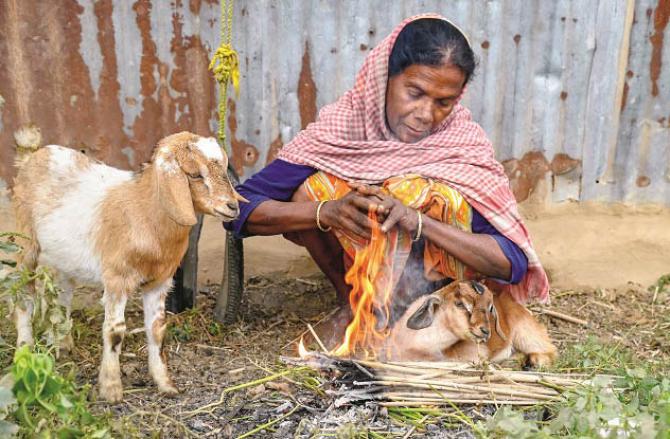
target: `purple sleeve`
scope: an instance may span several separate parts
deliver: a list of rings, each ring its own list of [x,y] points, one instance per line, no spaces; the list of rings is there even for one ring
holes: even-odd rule
[[[509,261],[511,265],[511,278],[507,282],[511,284],[519,284],[527,272],[528,266],[528,261],[526,256],[520,248],[512,241],[503,235],[494,227],[477,211],[473,208],[472,229],[472,233],[489,234],[494,238]]]
[[[271,199],[281,201],[286,201],[290,200],[297,188],[310,176],[317,171],[309,166],[294,164],[277,159],[236,187],[238,193],[248,199],[249,203],[239,202],[240,214],[236,220],[224,224],[225,229],[234,233],[236,237],[241,238],[249,236],[244,227],[249,215],[261,202]]]

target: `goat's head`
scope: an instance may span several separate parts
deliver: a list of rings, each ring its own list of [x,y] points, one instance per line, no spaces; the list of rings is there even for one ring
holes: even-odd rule
[[[214,138],[198,136],[189,132],[181,132],[166,137],[159,141],[152,160],[154,164],[157,177],[159,201],[170,217],[181,225],[192,225],[197,222],[195,212],[213,215],[228,221],[235,219],[239,213],[238,201],[248,201],[235,191],[227,175],[228,159]]]
[[[453,283],[425,297],[423,303],[407,321],[407,327],[418,330],[434,325],[438,325],[451,332],[461,340],[472,340],[478,342],[486,342],[490,338],[493,327],[500,337],[505,339],[499,323],[492,292],[481,283],[474,281],[461,281]]]

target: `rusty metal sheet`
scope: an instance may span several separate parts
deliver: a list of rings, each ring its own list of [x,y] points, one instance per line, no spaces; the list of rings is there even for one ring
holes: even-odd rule
[[[227,102],[231,161],[244,179],[274,158],[279,148],[316,117],[318,109],[335,100],[350,87],[367,53],[404,17],[421,12],[438,12],[455,20],[469,35],[481,63],[464,101],[493,140],[498,158],[505,164],[518,199],[557,203],[566,199],[670,203],[670,25],[670,0],[569,0],[520,2],[511,0],[398,1],[356,0],[337,2],[326,0],[238,0],[235,4],[233,43],[240,53],[241,94]],[[184,128],[210,136],[217,127],[217,95],[215,82],[207,70],[208,60],[219,41],[219,2],[214,0],[133,0],[63,0],[56,2],[3,0],[0,6],[0,181],[11,182],[15,131],[33,124],[41,129],[44,142],[70,145],[115,166],[137,170],[161,136]]]
[[[4,101],[0,134],[0,177],[6,181],[13,175],[13,133],[21,127],[34,125],[40,128],[44,142],[64,144],[84,151],[110,164],[125,168],[134,168],[147,159],[156,140],[167,133],[187,129],[202,134],[212,134],[216,118],[216,101],[215,82],[207,70],[212,44],[218,36],[218,5],[210,4],[208,8],[196,1],[167,3],[142,0],[133,2],[105,0],[64,0],[57,2],[7,0],[0,3],[0,60],[0,94]]]

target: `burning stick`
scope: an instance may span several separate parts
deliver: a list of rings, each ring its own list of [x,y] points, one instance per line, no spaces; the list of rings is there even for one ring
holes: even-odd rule
[[[411,363],[384,363],[372,361],[337,358],[326,354],[308,351],[303,346],[300,350],[302,358],[282,358],[285,363],[296,365],[307,365],[328,376],[335,389],[326,392],[333,397],[335,407],[366,401],[377,401],[380,405],[399,406],[470,404],[491,404],[532,405],[560,399],[562,392],[583,384],[588,384],[590,380],[586,375],[566,375],[536,372],[507,371],[487,366],[476,368],[468,364],[441,362]],[[616,377],[608,376],[611,381]]]

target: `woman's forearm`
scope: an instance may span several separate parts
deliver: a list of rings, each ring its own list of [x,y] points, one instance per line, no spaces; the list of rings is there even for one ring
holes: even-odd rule
[[[298,201],[284,202],[273,200],[268,200],[259,204],[249,215],[245,224],[245,227],[248,232],[255,235],[275,235],[290,232],[307,230],[316,228],[316,210],[318,203],[313,201]]]
[[[431,218],[424,214],[422,218],[423,223],[422,236],[473,269],[482,274],[500,279],[509,280],[511,276],[511,264],[494,238],[486,234],[478,234],[466,232]]]

